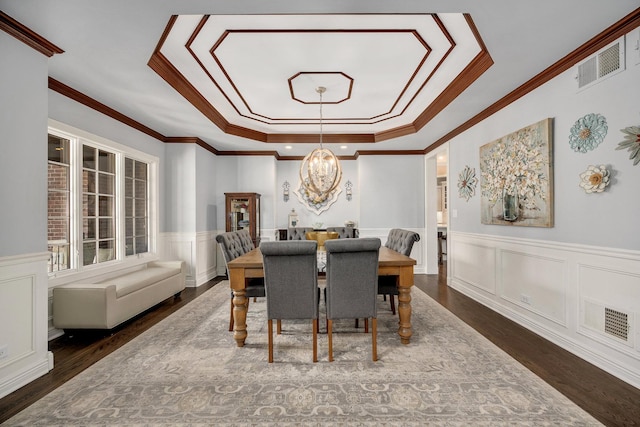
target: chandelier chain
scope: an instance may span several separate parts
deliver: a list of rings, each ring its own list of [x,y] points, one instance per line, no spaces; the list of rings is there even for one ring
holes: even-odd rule
[[[317,90],[320,96],[320,126],[320,147],[322,150],[323,146],[323,94],[326,89],[323,87],[319,87]]]

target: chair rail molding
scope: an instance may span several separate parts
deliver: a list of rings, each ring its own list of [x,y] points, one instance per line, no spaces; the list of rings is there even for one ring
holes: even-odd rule
[[[640,251],[490,235],[451,231],[447,234],[450,241],[448,285],[578,356],[636,387],[640,386]]]

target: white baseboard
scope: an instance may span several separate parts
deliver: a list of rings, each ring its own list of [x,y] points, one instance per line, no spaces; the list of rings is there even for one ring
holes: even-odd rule
[[[0,384],[0,398],[6,396],[31,382],[36,379],[48,373],[53,367],[53,358],[49,354],[52,352],[48,352],[46,358],[31,366],[23,370],[16,375],[9,378]]]

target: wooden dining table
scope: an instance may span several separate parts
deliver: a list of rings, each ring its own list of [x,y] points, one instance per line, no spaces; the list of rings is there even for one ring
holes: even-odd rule
[[[247,336],[246,316],[247,312],[247,298],[245,292],[245,279],[264,277],[263,258],[259,248],[255,249],[228,262],[230,287],[233,293],[234,338],[238,347],[243,347]],[[402,344],[409,344],[412,335],[411,322],[411,289],[414,283],[414,277],[413,270],[416,260],[383,246],[379,251],[378,274],[385,275],[398,276],[399,300],[398,306],[399,324],[398,333]]]

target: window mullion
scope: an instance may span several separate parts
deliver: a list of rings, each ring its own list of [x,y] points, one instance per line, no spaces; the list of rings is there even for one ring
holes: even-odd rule
[[[73,260],[72,268],[78,271],[82,266],[80,260],[82,257],[82,215],[80,215],[82,203],[82,187],[81,183],[82,177],[82,166],[81,155],[82,143],[77,137],[72,139],[73,148],[71,151],[71,211],[70,215],[71,219],[71,238],[73,250]]]
[[[116,184],[115,207],[115,211],[116,219],[115,223],[116,231],[116,239],[115,248],[116,246],[117,259],[122,260],[126,259],[125,242],[125,228],[124,224],[125,218],[125,183],[124,162],[125,157],[122,153],[118,153],[116,159]]]

